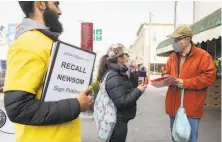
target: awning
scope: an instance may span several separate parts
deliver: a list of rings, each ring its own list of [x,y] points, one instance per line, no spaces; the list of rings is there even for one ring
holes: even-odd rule
[[[167,55],[172,53],[173,49],[172,44],[172,39],[170,38],[167,39],[161,42],[158,46],[156,50],[156,53],[159,57],[160,55],[163,56],[167,56]]]
[[[163,56],[167,56],[171,54],[173,50],[172,44],[170,44],[168,45],[163,48],[161,48],[157,49],[156,53],[159,57],[159,55]]]
[[[220,37],[221,35],[221,8],[209,15],[197,22],[190,26],[192,30],[194,35],[192,39],[194,43],[200,43],[204,41],[205,43],[207,40],[211,40],[210,41],[214,38],[216,39]]]
[[[219,26],[214,28],[206,31],[200,32],[202,33],[197,34],[192,37],[192,41],[196,44],[197,43],[206,42],[208,40],[210,41],[214,39],[218,39],[221,35],[221,25]]]
[[[207,16],[199,21],[191,25],[190,27],[192,30],[194,35],[192,39],[194,43],[200,43],[204,41],[205,43],[205,41],[219,38],[221,35],[221,8],[211,14]],[[157,55],[160,56],[165,56],[171,53],[172,53],[173,49],[172,48],[172,40],[169,38],[160,43],[157,48]],[[162,48],[167,48],[165,49]]]

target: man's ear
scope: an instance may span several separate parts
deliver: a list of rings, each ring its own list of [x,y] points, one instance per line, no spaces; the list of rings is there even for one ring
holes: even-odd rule
[[[46,2],[44,1],[36,1],[36,5],[40,11],[44,11],[47,7]]]

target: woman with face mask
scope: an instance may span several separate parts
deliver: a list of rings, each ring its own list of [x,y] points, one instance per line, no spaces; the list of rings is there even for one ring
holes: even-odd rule
[[[110,98],[113,102],[117,109],[117,121],[114,130],[110,139],[109,142],[125,142],[126,140],[128,128],[128,124],[129,120],[133,120],[136,115],[136,103],[139,98],[144,92],[147,86],[141,85],[136,88],[134,88],[129,76],[127,73],[128,69],[127,66],[128,60],[128,56],[124,51],[124,46],[121,44],[116,44],[111,46],[108,50],[107,54],[102,57],[100,62],[97,79],[101,83],[108,72],[108,74],[106,78],[106,86],[105,88]]]

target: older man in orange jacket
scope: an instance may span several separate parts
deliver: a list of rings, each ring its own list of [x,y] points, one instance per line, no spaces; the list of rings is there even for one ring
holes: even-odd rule
[[[168,89],[166,97],[166,112],[170,117],[171,131],[173,124],[178,108],[180,107],[180,89],[183,88],[185,89],[184,102],[184,107],[190,123],[192,131],[191,133],[191,137],[189,142],[197,142],[198,136],[198,130],[200,118],[203,116],[204,106],[204,102],[207,95],[207,87],[213,84],[215,80],[216,76],[216,72],[213,60],[210,54],[200,48],[196,47],[192,42],[192,31],[187,25],[183,25],[177,28],[176,28],[174,32],[169,36],[173,39],[173,45],[174,53],[171,54],[167,62],[166,71],[165,73],[169,74],[174,77],[177,78],[176,81],[171,82],[171,84]]]

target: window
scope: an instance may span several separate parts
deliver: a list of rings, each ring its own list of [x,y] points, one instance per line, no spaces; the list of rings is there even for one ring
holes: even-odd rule
[[[219,58],[221,57],[221,36],[220,38],[216,40],[216,57]]]
[[[207,42],[202,42],[201,44],[201,48],[205,50],[206,52],[207,50]]]
[[[211,41],[207,41],[208,53],[213,57],[211,58],[215,59],[216,51],[216,40],[214,39]]]

